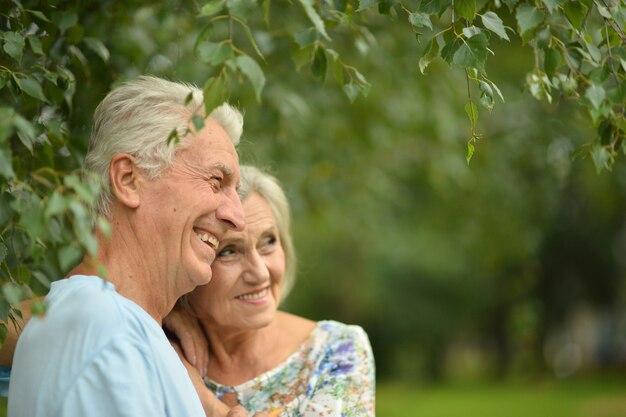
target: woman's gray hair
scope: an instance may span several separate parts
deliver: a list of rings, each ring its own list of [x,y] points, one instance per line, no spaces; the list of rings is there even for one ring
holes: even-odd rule
[[[274,177],[253,166],[242,165],[240,168],[241,178],[239,190],[239,194],[242,201],[243,201],[255,192],[264,199],[270,206],[276,221],[280,241],[285,254],[285,270],[282,288],[281,302],[287,297],[294,285],[296,274],[296,259],[291,232],[291,218],[290,207],[286,196],[278,180]]]
[[[144,170],[150,178],[155,179],[166,167],[170,166],[177,150],[185,146],[186,138],[193,137],[192,116],[198,115],[205,119],[203,91],[190,84],[174,82],[150,76],[142,76],[135,80],[130,81],[111,91],[96,108],[88,151],[84,163],[84,172],[93,173],[102,181],[103,188],[94,205],[94,212],[108,217],[113,198],[110,188],[109,169],[111,160],[116,154],[124,153],[134,156],[139,167]],[[224,102],[207,116],[218,123],[226,132],[234,145],[238,145],[243,129],[243,116],[238,110]],[[172,131],[177,131],[177,135],[172,141]]]

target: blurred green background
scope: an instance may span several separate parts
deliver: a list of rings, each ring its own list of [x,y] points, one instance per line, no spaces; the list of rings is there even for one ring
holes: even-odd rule
[[[590,121],[565,99],[549,105],[534,99],[521,87],[532,64],[531,51],[516,39],[496,44],[486,70],[504,93],[506,103],[497,103],[493,112],[480,114],[478,129],[484,135],[469,166],[464,159],[470,130],[464,108],[467,97],[464,74],[436,60],[422,76],[418,68],[419,47],[412,32],[385,19],[371,21],[371,32],[334,40],[345,61],[358,67],[372,85],[368,96],[351,104],[333,81],[317,81],[306,67],[296,73],[290,57],[290,44],[259,30],[254,35],[271,68],[260,104],[245,84],[233,90],[231,101],[245,111],[245,134],[240,148],[241,162],[266,167],[282,181],[292,204],[300,277],[284,308],[312,319],[332,319],[362,325],[370,336],[377,364],[379,416],[626,416],[626,298],[626,164],[619,159],[612,171],[597,174],[591,160],[572,159],[572,151],[596,135]],[[132,2],[122,5],[94,2],[81,21],[85,32],[104,41],[111,55],[104,64],[96,54],[85,56],[87,63],[77,73],[75,104],[68,126],[73,138],[73,153],[59,157],[68,169],[77,167],[85,150],[91,115],[97,103],[114,84],[145,73],[202,84],[212,70],[193,57],[193,43],[201,30],[194,11],[181,2],[169,1],[155,6]],[[106,25],[98,23],[99,13],[119,14]],[[288,12],[271,17],[289,24]]]

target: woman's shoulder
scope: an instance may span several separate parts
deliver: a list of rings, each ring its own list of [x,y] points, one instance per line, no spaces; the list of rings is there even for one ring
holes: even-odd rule
[[[323,320],[317,322],[316,330],[320,335],[330,339],[358,339],[367,338],[367,334],[361,326],[354,324],[348,324],[332,320]]]
[[[368,336],[361,326],[352,324],[348,324],[332,320],[318,321],[315,329],[312,333],[310,342],[313,349],[326,355],[346,354],[350,352],[365,350],[371,350]]]

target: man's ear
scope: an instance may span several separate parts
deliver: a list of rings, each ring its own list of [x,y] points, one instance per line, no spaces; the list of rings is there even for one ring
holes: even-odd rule
[[[140,202],[139,193],[139,185],[141,174],[136,164],[135,158],[128,154],[115,154],[109,165],[109,173],[112,193],[120,203],[130,208],[137,208]]]

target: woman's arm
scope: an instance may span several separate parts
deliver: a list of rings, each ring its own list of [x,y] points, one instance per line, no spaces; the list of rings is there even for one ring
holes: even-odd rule
[[[201,377],[206,376],[209,359],[209,349],[207,339],[196,318],[189,313],[185,308],[177,304],[174,308],[163,320],[163,326],[170,339],[173,335],[180,346],[186,360],[197,370]]]

